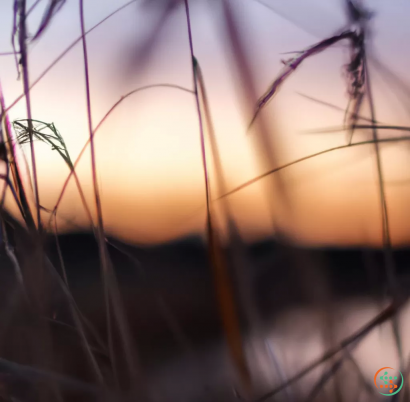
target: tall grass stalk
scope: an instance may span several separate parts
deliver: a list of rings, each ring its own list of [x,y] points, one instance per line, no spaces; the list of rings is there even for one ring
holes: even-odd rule
[[[232,285],[234,281],[237,283],[240,305],[236,302],[237,308],[229,314],[239,317],[239,310],[243,312],[248,325],[254,330],[259,323],[254,302],[248,276],[250,262],[244,251],[245,245],[241,237],[227,199],[222,205],[222,214],[227,226],[228,233],[227,242],[227,248],[229,252],[229,257],[224,264],[230,266],[230,279],[231,287],[224,290],[231,292],[231,296],[232,300],[236,301],[236,293]],[[222,194],[226,192],[226,180],[222,164],[210,111],[210,106],[208,100],[205,84],[201,68],[199,63],[197,63],[197,75],[199,91],[201,96],[210,145],[212,158],[214,163],[216,185],[218,194]],[[247,392],[252,392],[252,374],[249,369],[244,349],[244,340],[239,329],[239,318],[237,318],[234,324],[237,328],[238,345],[241,344],[242,348],[235,352],[237,363],[241,365],[243,373],[242,375],[245,387],[248,388]],[[210,204],[210,210],[214,209],[213,204]],[[225,288],[229,285],[226,283]]]
[[[29,133],[30,147],[32,170],[32,177],[34,188],[37,217],[37,226],[40,236],[42,231],[40,203],[39,189],[37,173],[36,155],[35,154],[33,139],[32,114],[31,110],[30,89],[29,72],[28,57],[26,43],[27,38],[26,25],[26,0],[15,0],[15,4],[18,4],[17,10],[15,10],[16,14],[18,17],[18,36],[20,59],[19,65],[21,65],[23,80],[24,94],[26,101],[26,107]]]
[[[382,164],[378,138],[378,131],[375,123],[376,119],[375,109],[369,75],[369,70],[366,58],[365,57],[364,66],[365,64],[366,84],[366,89],[368,93],[371,117],[373,124],[372,135],[374,142],[379,185],[382,217],[383,245],[384,259],[390,295],[393,299],[397,299],[400,291],[397,280],[395,262],[393,257],[390,230],[388,210],[385,189]],[[391,320],[393,335],[396,345],[398,358],[399,358],[400,369],[404,370],[403,350],[399,326],[398,318],[395,314]]]
[[[115,275],[110,262],[105,240],[102,211],[97,179],[96,157],[94,144],[91,107],[91,99],[89,78],[88,57],[85,33],[84,10],[83,0],[80,0],[80,18],[83,48],[84,66],[87,107],[88,126],[90,142],[91,164],[97,219],[96,231],[104,282],[104,290],[106,303],[107,327],[111,363],[113,367],[115,379],[118,385],[119,380],[118,375],[117,359],[115,355],[113,341],[113,319],[116,320],[125,356],[124,356],[128,369],[129,381],[128,385],[134,385],[134,381],[138,381],[137,387],[142,385],[139,379],[141,374],[136,367],[137,361],[136,355],[132,345],[127,322],[121,305],[117,287]],[[113,309],[113,315],[109,312]]]
[[[206,227],[209,253],[214,275],[215,287],[223,326],[231,357],[240,379],[242,385],[248,394],[251,389],[251,378],[242,343],[242,339],[237,311],[233,291],[232,284],[222,246],[219,236],[216,230],[210,203],[210,188],[205,141],[205,136],[202,112],[200,102],[200,97],[198,84],[200,75],[199,65],[194,52],[191,24],[190,12],[188,0],[184,0],[186,14],[189,44],[192,67],[193,83],[199,126],[201,150],[202,161],[204,176],[207,211],[206,216]]]
[[[2,88],[0,82],[0,110],[2,130],[2,141],[6,148],[7,153],[6,156],[6,172],[8,176],[10,169],[11,171],[15,190],[17,194],[22,216],[27,226],[30,230],[34,230],[35,225],[31,210],[30,209],[20,172],[16,156],[16,148],[15,150],[16,143],[12,135],[12,128],[6,108]],[[5,192],[2,193],[2,203],[5,196]]]
[[[57,223],[55,219],[55,236],[58,253],[65,283],[60,283],[63,293],[66,297],[77,330],[85,348],[85,351],[96,374],[97,381],[101,383],[103,380],[101,372],[91,350],[82,321],[86,322],[89,327],[89,323],[82,316],[70,294],[67,290],[68,282],[63,259],[61,252],[58,236]],[[67,148],[63,139],[53,124],[48,124],[33,120],[32,123],[37,123],[37,125],[32,131],[36,139],[50,144],[53,149],[57,150],[60,155],[66,163],[77,179],[77,187],[88,215],[91,219],[91,214],[85,200],[83,192],[77,176],[74,170]],[[24,122],[28,123],[27,119],[13,122],[18,133],[16,142],[21,145],[29,141],[29,131],[28,126],[24,125]],[[49,267],[49,272],[53,275],[54,268],[46,256],[46,263]],[[18,260],[10,254],[10,249],[8,253],[13,262],[13,266]],[[50,128],[52,135],[43,132],[44,128]],[[14,189],[9,182],[9,187],[13,193]],[[21,206],[17,199],[15,200],[21,209]],[[57,275],[57,282],[59,282],[59,278]]]

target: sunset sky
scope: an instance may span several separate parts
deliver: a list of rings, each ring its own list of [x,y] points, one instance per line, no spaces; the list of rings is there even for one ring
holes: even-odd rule
[[[197,115],[194,95],[172,88],[155,88],[136,93],[122,102],[109,117],[96,135],[97,164],[105,225],[108,233],[129,241],[140,243],[162,242],[205,229],[205,196]],[[297,241],[312,244],[379,244],[381,239],[380,201],[378,196],[377,175],[373,146],[366,145],[331,152],[285,169],[280,172],[289,194],[290,215],[285,219],[277,216],[286,232]],[[153,6],[151,2],[134,1],[87,35],[89,58],[93,127],[97,125],[113,104],[130,91],[146,85],[165,83],[192,89],[192,76],[185,11],[181,2],[161,27],[145,65],[139,66],[137,55],[156,25],[162,8]],[[266,171],[256,146],[259,133],[255,130],[246,133],[251,116],[246,110],[241,85],[223,25],[220,0],[190,0],[194,50],[203,72],[228,191]],[[275,143],[278,166],[319,151],[346,144],[346,133],[312,134],[310,130],[343,125],[344,113],[310,101],[299,94],[305,94],[345,109],[348,101],[343,70],[349,56],[347,46],[337,46],[307,61],[285,84],[263,114]],[[280,60],[292,57],[283,53],[305,49],[343,27],[346,22],[341,0],[263,0],[279,11],[278,15],[255,0],[235,0],[235,14],[260,96],[283,68]],[[410,86],[410,80],[406,75],[410,65],[408,50],[410,4],[403,0],[376,0],[365,3],[375,12],[370,54],[370,71],[378,121],[394,125],[409,125],[409,110],[406,104],[410,97],[372,62],[375,57]],[[54,123],[64,137],[72,159],[75,160],[88,138],[82,45],[80,41],[31,91],[33,118]],[[409,142],[383,144],[383,162],[392,238],[396,245],[410,242],[410,181]],[[79,0],[68,0],[41,39],[31,44],[29,54],[30,80],[34,81],[80,34]],[[250,241],[273,233],[265,179],[229,197],[229,203],[243,235]],[[57,153],[44,144],[36,144],[41,204],[52,210],[69,169]],[[60,207],[60,229],[70,230],[86,225],[86,217],[73,180]],[[14,56],[0,56],[0,79],[7,107],[22,93],[22,82],[18,81]],[[128,1],[118,0],[84,0],[87,30]],[[13,0],[1,0],[0,5],[0,52],[11,52],[12,12]],[[77,168],[89,204],[93,205],[90,155],[88,149]],[[34,33],[48,2],[43,0],[29,17],[29,33]],[[25,103],[23,99],[8,111],[11,119],[26,118]],[[370,139],[370,131],[357,131],[354,141]],[[406,132],[382,131],[380,137],[402,137]],[[273,195],[274,213],[281,214],[280,197]],[[213,198],[218,197],[212,175]],[[12,198],[8,196],[7,205],[14,210]],[[366,104],[362,113],[369,116]]]

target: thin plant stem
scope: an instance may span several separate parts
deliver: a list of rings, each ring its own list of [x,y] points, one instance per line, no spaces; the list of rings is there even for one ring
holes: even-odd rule
[[[305,402],[310,402],[314,401],[318,394],[322,391],[324,387],[331,379],[337,375],[339,371],[346,359],[346,355],[343,355],[337,359],[333,362],[328,370],[326,370],[311,390],[309,394],[305,400]],[[340,399],[340,395],[335,395],[336,398]]]
[[[373,66],[380,71],[383,77],[387,76],[392,84],[396,86],[397,90],[401,91],[404,96],[404,102],[407,103],[410,99],[410,91],[409,84],[403,80],[399,77],[377,57],[374,55],[374,51],[372,48],[372,54],[367,55],[368,61],[371,61]],[[406,108],[407,112],[409,110]]]
[[[96,157],[93,133],[91,106],[91,100],[89,76],[88,56],[85,32],[84,11],[84,0],[79,0],[81,30],[83,47],[84,67],[87,105],[87,114],[90,143],[92,177],[97,217],[96,231],[102,270],[103,272],[105,300],[106,302],[107,326],[109,341],[110,358],[114,369],[114,376],[118,385],[118,374],[116,368],[113,340],[112,325],[110,310],[111,301],[114,315],[119,326],[119,330],[125,354],[125,360],[127,364],[130,383],[134,386],[134,383],[139,376],[134,360],[135,354],[132,347],[129,331],[124,314],[120,305],[120,299],[117,293],[117,288],[116,279],[112,270],[105,240],[102,211],[97,179]]]
[[[91,32],[101,25],[113,16],[124,9],[138,1],[139,0],[132,0],[118,8],[101,20],[96,24],[86,31],[78,38],[73,42],[64,50],[61,53],[37,78],[31,83],[30,90],[42,80],[52,68],[56,66],[64,57],[67,54],[79,43],[82,41],[83,37]],[[12,108],[24,97],[24,93],[19,96],[7,107],[6,111],[8,111]],[[10,53],[14,56],[14,51]]]
[[[4,175],[0,174],[0,179],[2,179],[5,183],[4,188],[6,191],[8,187],[9,188],[12,194],[16,204],[24,220],[24,211],[19,201],[17,193],[15,191],[14,187],[13,187],[7,174]],[[3,205],[0,205],[0,211],[3,211]],[[4,198],[1,200],[4,201]]]
[[[227,273],[219,285],[223,290],[223,300],[227,299],[231,300],[230,308],[223,307],[221,301],[221,310],[226,309],[224,320],[226,328],[226,332],[232,339],[228,339],[231,349],[232,354],[242,380],[247,388],[251,389],[251,376],[243,347],[244,343],[243,337],[240,330],[239,316],[239,312],[235,302],[235,293],[233,287],[232,275],[228,276],[227,260],[221,256],[220,261],[224,264],[214,268]],[[227,200],[222,203],[222,211],[228,226],[228,242],[231,256],[232,264],[236,270],[236,279],[239,279],[240,293],[242,304],[249,323],[255,324],[257,320],[255,320],[253,314],[254,312],[252,300],[245,287],[244,258],[240,260],[235,258],[235,252],[240,252],[242,246],[240,237]],[[218,193],[222,193],[226,191],[226,182],[211,116],[210,109],[203,76],[199,63],[197,61],[196,68],[196,76],[198,80],[198,95],[201,93],[204,112],[204,117],[208,128],[211,153],[215,168],[217,189]],[[209,208],[212,210],[212,203]]]
[[[284,383],[288,380],[279,362],[275,351],[271,343],[268,339],[267,340],[266,338],[265,343],[266,350],[270,360],[274,366],[279,378],[282,383]],[[288,402],[292,402],[293,398],[289,388],[288,387],[284,389],[286,397],[288,401]]]
[[[4,242],[6,252],[13,266],[16,278],[19,285],[22,291],[22,293],[27,299],[27,295],[25,287],[24,282],[22,271],[20,264],[13,249],[10,245],[8,238],[7,231],[5,225],[4,219],[1,219],[1,221],[3,237],[2,241]],[[2,212],[2,208],[1,210],[0,215]]]
[[[263,402],[269,399],[292,384],[298,381],[320,365],[327,361],[350,345],[360,340],[375,328],[391,318],[394,315],[398,312],[404,303],[404,299],[393,303],[392,303],[387,307],[373,319],[356,332],[343,340],[336,346],[330,349],[305,367],[284,383],[255,400],[255,402]]]
[[[26,17],[35,9],[42,0],[36,0],[28,10],[26,14]]]
[[[59,132],[58,132],[53,123],[49,124],[36,120],[32,120],[31,123],[37,123],[37,126],[33,129],[33,133],[36,139],[46,143],[50,145],[52,150],[56,150],[73,173],[80,197],[93,231],[95,231],[91,212],[86,201],[78,176],[75,171],[66,145],[63,138]],[[28,120],[15,120],[13,123],[14,127],[17,132],[17,142],[21,145],[28,141],[28,131],[26,126],[24,123]],[[52,131],[51,135],[43,132],[43,130],[47,128]],[[54,210],[52,214],[56,215],[56,210]],[[43,206],[42,210],[46,210]]]
[[[95,386],[73,378],[40,368],[19,364],[3,358],[0,358],[0,368],[2,371],[11,373],[15,376],[26,380],[30,382],[34,383],[46,380],[56,382],[62,387],[84,393],[98,398],[102,401],[115,400],[122,400],[114,396],[112,392],[107,389]]]
[[[75,321],[77,326],[82,325],[82,321],[86,325],[88,329],[100,346],[102,348],[106,351],[107,347],[96,331],[91,323],[81,312],[70,291],[61,277],[57,272],[50,260],[46,256],[46,264],[48,268],[50,273],[56,280],[56,281],[60,286],[62,293],[68,301],[74,321]]]
[[[298,159],[288,163],[276,168],[270,170],[238,186],[226,193],[220,196],[212,201],[218,201],[218,200],[231,195],[247,187],[272,174],[299,163],[313,158],[327,153],[352,147],[365,145],[369,145],[374,144],[375,140],[366,140],[368,141],[363,141],[335,147],[324,150]],[[404,141],[410,141],[410,136],[405,136],[401,137],[395,137],[379,139],[376,142],[383,143]]]
[[[20,171],[16,155],[16,143],[13,139],[11,125],[5,105],[1,83],[0,84],[0,101],[1,123],[4,127],[3,141],[7,150],[7,161],[10,166],[15,189],[18,197],[18,204],[24,220],[29,229],[34,230],[35,226],[34,220],[29,206]]]
[[[103,224],[102,211],[97,181],[96,160],[93,133],[92,120],[90,86],[89,79],[88,58],[87,47],[85,35],[84,10],[83,0],[79,0],[80,10],[80,18],[82,37],[83,48],[84,68],[86,93],[87,109],[88,127],[90,144],[92,179],[94,192],[94,199],[96,208],[97,218],[96,232],[101,264],[103,273],[104,283],[104,292],[106,305],[107,323],[107,329],[109,341],[110,360],[114,368],[114,376],[115,374],[114,353],[113,348],[112,331],[110,309],[110,304],[109,300],[107,279],[109,266],[107,254],[104,239],[105,238]]]
[[[272,4],[268,4],[267,2],[263,2],[262,0],[249,0],[259,4],[265,8],[271,11],[275,14],[279,16],[299,29],[312,36],[319,39],[322,39],[322,36],[319,36],[318,33],[308,27],[304,25],[302,25],[294,18],[293,18],[291,14],[289,15],[279,10]],[[336,35],[345,30],[347,28],[346,27],[339,30],[332,34],[332,36]]]
[[[79,155],[73,164],[73,168],[70,172],[66,179],[60,192],[56,203],[54,207],[54,211],[57,211],[65,192],[71,178],[75,174],[75,170],[81,158],[94,137],[103,124],[106,120],[117,107],[126,99],[132,95],[149,89],[163,87],[167,88],[171,88],[183,91],[188,93],[195,94],[192,90],[176,85],[170,84],[152,84],[154,85],[149,85],[138,88],[122,96],[108,111],[100,121],[95,128],[92,133],[89,137],[81,150]],[[51,222],[51,217],[50,218],[50,224]]]
[[[247,391],[250,390],[251,383],[249,370],[246,361],[243,348],[238,319],[236,312],[236,307],[232,291],[231,282],[220,242],[219,237],[215,230],[210,205],[210,190],[208,169],[207,164],[203,118],[200,104],[198,82],[198,62],[195,57],[192,34],[189,4],[188,0],[184,0],[186,14],[189,45],[192,66],[193,82],[200,135],[201,152],[204,176],[207,214],[206,213],[208,246],[211,262],[214,272],[214,279],[222,322],[232,360]]]
[[[0,144],[3,148],[4,156],[3,154],[4,159],[3,162],[4,162],[6,166],[6,171],[5,176],[8,180],[9,176],[10,170],[10,165],[8,159],[7,150],[4,137],[3,134],[3,130],[1,125],[1,121],[2,119],[0,117]],[[3,210],[5,201],[7,187],[7,183],[5,183],[2,192],[0,202],[0,210]],[[17,195],[14,190],[11,183],[9,183],[9,185],[13,192],[13,195],[15,195],[16,202],[19,207],[21,213],[23,218],[24,218],[24,212],[22,209],[19,201]],[[1,112],[2,112],[2,108],[0,107]]]
[[[247,181],[227,192],[213,199],[212,198],[212,202],[216,202],[224,198],[234,194],[267,177],[272,174],[302,162],[319,156],[325,154],[336,151],[358,146],[368,145],[372,145],[374,142],[374,140],[367,140],[364,141],[338,146],[326,149],[300,158],[270,170]],[[404,136],[400,137],[395,137],[378,139],[378,143],[391,143],[405,141],[410,141],[410,136]],[[202,206],[197,208],[195,212],[189,217],[192,218],[201,212],[205,207],[203,204]]]
[[[57,221],[58,220],[54,219],[54,231],[56,243],[57,251],[64,280],[67,286],[67,288],[69,288],[69,284],[64,261],[62,254],[61,248],[60,246],[60,242],[58,238],[58,232]]]
[[[376,159],[380,197],[381,207],[382,221],[383,245],[385,249],[385,262],[387,270],[387,275],[389,283],[392,288],[396,287],[394,275],[395,275],[391,252],[391,242],[389,222],[386,200],[382,164],[380,151],[380,147],[378,139],[378,127],[375,123],[376,118],[374,105],[367,63],[365,60],[366,78],[367,76],[366,84],[370,108],[371,117],[373,124],[371,127]]]
[[[357,377],[362,384],[368,394],[373,397],[377,394],[376,393],[373,387],[373,384],[370,384],[366,377],[367,377],[362,371],[360,367],[353,356],[350,352],[348,348],[347,348],[343,351],[346,356],[354,370],[357,374]]]
[[[352,31],[348,30],[324,40],[303,51],[297,56],[285,62],[285,66],[281,73],[273,82],[262,97],[258,100],[254,114],[248,128],[252,126],[261,111],[268,103],[277,92],[282,85],[297,69],[305,60],[326,50],[335,44],[346,39],[353,40],[356,34]]]
[[[203,119],[201,110],[198,90],[197,73],[197,61],[194,54],[192,34],[191,29],[191,25],[189,7],[188,0],[184,0],[185,7],[186,13],[188,34],[189,44],[191,59],[193,79],[194,94],[195,98],[197,114],[199,122],[201,152],[203,169],[205,186],[205,190],[207,206],[207,213],[208,227],[210,224],[210,215],[211,215],[209,199],[210,199],[209,194],[210,190],[209,185],[209,177],[208,173],[206,156],[205,139],[203,124]]]
[[[299,92],[296,93],[302,97],[314,102],[325,106],[334,110],[350,114],[352,113],[345,109],[330,103],[313,97]],[[360,115],[356,115],[357,119],[360,120],[366,121],[372,123],[371,119]],[[383,124],[379,121],[376,121],[375,124]],[[356,127],[360,127],[357,124]]]
[[[89,80],[88,57],[86,40],[84,34],[85,30],[84,21],[83,0],[80,0],[80,10],[81,28],[83,36],[83,46],[84,68],[85,77],[86,95],[87,108],[88,126],[89,135],[90,143],[91,165],[94,194],[97,211],[98,226],[97,228],[99,235],[99,243],[103,242],[104,236],[103,234],[104,232],[101,203],[98,189],[97,176],[95,148],[94,143],[92,121],[91,102],[90,85]],[[104,260],[106,258],[101,258]]]
[[[366,59],[366,56],[364,61],[366,77],[366,89],[368,94],[371,118],[373,122],[372,136],[373,136],[375,151],[378,176],[382,217],[383,245],[384,259],[390,294],[394,301],[398,296],[398,284],[396,274],[395,262],[393,257],[388,212],[383,173],[379,142],[378,141],[378,134],[377,127],[375,124],[376,117],[371,85],[369,75],[369,70]],[[403,369],[404,365],[398,318],[394,315],[391,320],[393,335],[395,340],[401,369]]]
[[[383,129],[383,130],[406,131],[410,131],[410,127],[403,126],[387,125],[383,125],[375,123],[370,125],[362,124],[355,124],[355,129],[361,129],[372,130],[372,133],[374,133],[374,130],[379,130]],[[312,134],[315,133],[328,133],[345,131],[346,130],[351,128],[349,127],[328,127],[330,128],[314,129],[307,131],[307,132]],[[374,134],[373,137],[374,139]]]
[[[164,320],[167,324],[175,339],[180,345],[182,349],[190,354],[194,353],[194,347],[191,341],[181,325],[162,296],[160,292],[154,290],[154,297],[158,308]],[[106,238],[106,242],[128,258],[137,268],[145,284],[149,286],[148,280],[144,269],[140,261],[136,257],[119,245],[114,244],[113,242]]]
[[[40,235],[42,230],[39,189],[37,172],[36,159],[33,140],[33,132],[31,107],[30,92],[28,58],[26,44],[27,33],[26,30],[26,0],[19,0],[19,43],[21,60],[20,63],[22,67],[24,94],[26,101],[26,105],[30,143],[31,162],[33,171],[32,173],[34,188],[36,206],[37,216],[37,227]]]

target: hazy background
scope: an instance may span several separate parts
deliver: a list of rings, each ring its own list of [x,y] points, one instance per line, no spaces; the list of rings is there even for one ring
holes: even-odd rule
[[[109,233],[132,242],[149,243],[166,241],[192,232],[203,232],[205,222],[204,187],[197,115],[192,94],[168,88],[155,88],[128,97],[111,115],[96,135],[97,163],[106,229]],[[373,146],[359,146],[332,152],[283,170],[283,175],[291,197],[292,219],[282,222],[287,232],[297,241],[313,244],[381,244],[381,220]],[[136,63],[136,56],[157,24],[164,1],[154,2],[135,1],[87,35],[90,67],[93,122],[95,127],[112,105],[128,92],[144,85],[167,83],[192,88],[192,77],[184,6],[177,6],[162,27],[146,65],[141,69]],[[224,169],[229,190],[264,172],[254,145],[257,132],[245,133],[250,116],[243,113],[240,86],[222,25],[220,1],[192,0],[191,4],[194,50],[203,70]],[[300,97],[299,92],[345,108],[348,102],[342,68],[348,61],[349,53],[345,46],[337,46],[306,62],[281,89],[264,113],[280,146],[278,166],[307,155],[346,143],[346,133],[308,134],[307,130],[342,125],[344,114]],[[338,0],[263,0],[280,12],[280,16],[255,0],[235,0],[235,9],[257,83],[258,94],[262,95],[281,69],[281,60],[293,56],[280,53],[302,50],[340,29],[346,22],[342,2]],[[65,139],[72,159],[76,158],[88,137],[82,47],[80,41],[31,91],[33,118],[54,123]],[[410,60],[406,52],[410,30],[407,19],[410,5],[403,0],[365,2],[375,12],[372,57],[376,57],[405,82]],[[382,145],[392,240],[397,245],[410,241],[409,149],[406,142]],[[29,55],[30,78],[33,82],[53,60],[80,35],[79,1],[67,0],[40,41],[31,45]],[[229,197],[232,208],[243,235],[250,241],[271,234],[273,230],[263,180]],[[405,126],[409,119],[406,94],[370,63],[378,121]],[[58,154],[45,145],[36,144],[41,204],[52,209],[69,170]],[[60,207],[60,229],[70,230],[86,225],[86,218],[73,180]],[[22,93],[22,84],[17,78],[14,56],[0,56],[0,78],[7,106]],[[126,2],[118,0],[86,0],[85,5],[86,30]],[[12,0],[1,0],[0,5],[0,52],[11,52]],[[89,151],[85,153],[77,170],[89,202],[93,205]],[[29,30],[33,35],[48,2],[42,1],[30,16]],[[9,111],[11,119],[26,118],[25,103],[23,99]],[[356,132],[355,141],[370,139],[371,132]],[[404,133],[385,131],[380,136],[400,136]],[[7,204],[13,208],[10,196]]]

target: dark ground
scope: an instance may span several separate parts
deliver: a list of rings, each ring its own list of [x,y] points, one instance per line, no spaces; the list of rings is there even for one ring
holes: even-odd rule
[[[137,348],[141,365],[148,372],[155,372],[170,364],[189,350],[203,351],[219,342],[223,338],[213,286],[213,280],[205,246],[199,237],[190,237],[167,244],[148,247],[131,246],[112,239],[108,247],[115,271],[132,336]],[[273,326],[277,315],[298,306],[316,306],[321,304],[360,297],[372,297],[380,299],[387,294],[387,281],[383,266],[383,251],[376,249],[342,248],[312,249],[279,245],[275,240],[266,240],[248,246],[243,256],[245,263],[245,274],[250,291],[263,325]],[[58,236],[68,278],[69,287],[80,310],[92,323],[104,339],[106,335],[105,308],[97,245],[93,235],[85,232]],[[56,344],[74,345],[70,353],[79,356],[84,352],[78,344],[78,336],[56,324],[52,324],[52,336]],[[0,257],[0,270],[3,278],[1,300],[4,315],[8,300],[7,291],[14,279],[14,274],[3,248]],[[393,251],[402,288],[406,290],[410,268],[410,249],[404,248]],[[53,320],[75,326],[66,303],[56,301]],[[54,237],[49,237],[46,246],[53,264],[62,273]],[[68,368],[60,366],[61,372],[83,380],[83,374],[77,361]],[[14,343],[0,337],[4,357],[12,358],[6,352]],[[247,322],[242,315],[243,330],[247,332]],[[102,361],[108,364],[107,356],[101,356]]]
[[[176,336],[172,328],[177,325],[186,338],[197,348],[222,336],[214,290],[212,275],[205,246],[199,237],[189,237],[168,244],[146,247],[130,246],[114,240],[108,246],[131,324],[146,353],[145,359],[149,365],[156,354],[165,356],[179,353],[181,337]],[[266,240],[250,245],[245,252],[247,283],[262,320],[271,323],[275,321],[275,315],[293,307],[315,305],[328,301],[337,301],[363,297],[372,297],[380,299],[388,295],[387,282],[383,261],[383,252],[378,249],[342,248],[310,249],[294,247],[284,247],[273,240]],[[91,316],[96,315],[104,310],[97,245],[91,234],[79,233],[60,236],[59,240],[71,289],[81,307]],[[397,272],[404,292],[410,276],[410,249],[402,248],[394,251]],[[58,267],[59,263],[54,241],[50,241],[49,247],[54,265]],[[246,330],[246,320],[242,321]]]

